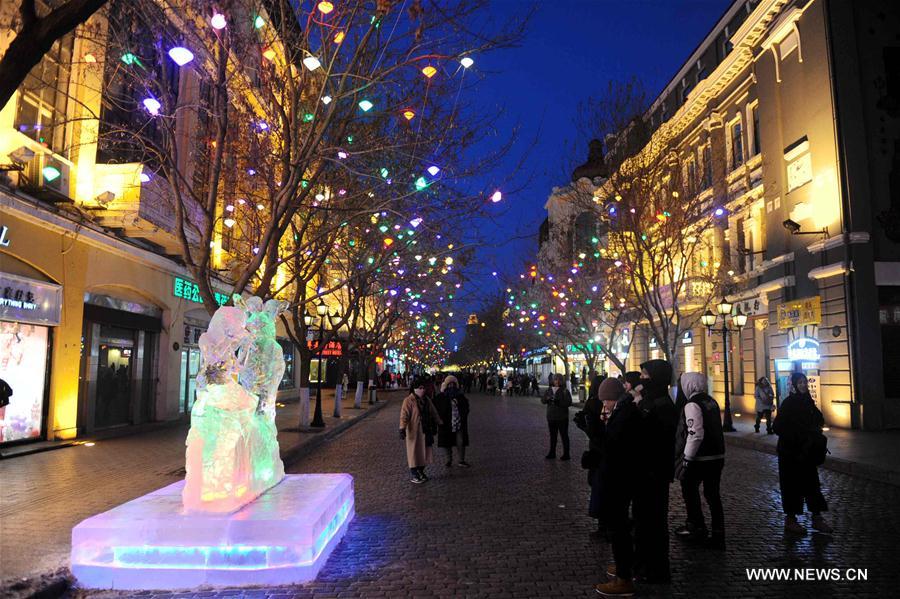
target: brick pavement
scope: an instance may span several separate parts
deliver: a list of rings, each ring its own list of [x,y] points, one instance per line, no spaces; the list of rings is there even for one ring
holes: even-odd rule
[[[139,434],[99,440],[95,446],[77,445],[0,460],[0,581],[12,577],[23,577],[68,565],[72,527],[82,520],[183,478],[185,443],[188,427],[187,422]],[[342,404],[343,419],[332,419],[333,393],[324,390],[323,412],[328,427],[322,432],[288,430],[298,425],[299,408],[297,403],[280,404],[276,417],[282,454],[286,459],[305,450],[307,445],[316,445],[322,435],[364,414],[365,410],[354,410],[352,393]],[[398,393],[379,391],[379,398],[398,397]],[[366,396],[362,407],[368,408]]]
[[[590,520],[584,515],[587,496],[585,477],[576,460],[568,463],[544,460],[547,433],[542,408],[535,399],[473,397],[471,470],[444,469],[442,455],[430,469],[433,480],[419,487],[408,483],[403,447],[396,434],[398,405],[391,406],[295,464],[293,472],[350,472],[356,479],[357,517],[316,582],[301,587],[186,594],[144,593],[144,597],[415,597],[588,597],[611,553],[607,546],[589,541]],[[741,448],[729,447],[723,485],[728,531],[728,551],[721,553],[689,547],[672,540],[673,585],[642,587],[641,596],[680,597],[895,597],[898,580],[896,549],[900,541],[900,488],[824,470],[821,474],[837,532],[832,540],[818,535],[788,543],[782,535],[775,457]],[[753,567],[868,568],[868,582],[749,583],[744,570]],[[672,493],[672,527],[684,518],[679,495]],[[585,445],[582,434],[572,427],[573,455],[579,456]],[[115,593],[89,593],[98,597]]]

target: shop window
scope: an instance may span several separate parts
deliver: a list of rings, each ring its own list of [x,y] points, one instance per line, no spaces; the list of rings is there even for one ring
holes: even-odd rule
[[[74,39],[74,35],[68,34],[53,44],[51,49],[29,73],[19,91],[14,125],[17,130],[53,151],[63,155],[66,151],[66,128],[68,97]]]
[[[42,435],[49,334],[48,327],[22,323],[1,321],[0,326],[0,377],[12,388],[13,392],[8,405],[0,409],[0,444],[31,439],[38,439]]]
[[[278,342],[282,349],[285,365],[285,371],[279,386],[279,390],[287,389],[291,389],[295,387],[294,367],[294,356],[293,345],[290,340],[278,339]]]

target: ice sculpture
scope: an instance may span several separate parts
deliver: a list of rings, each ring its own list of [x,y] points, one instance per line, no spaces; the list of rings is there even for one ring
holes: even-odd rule
[[[265,304],[257,297],[244,300],[236,294],[233,298],[236,307],[220,307],[212,317],[208,331],[200,337],[201,361],[197,379],[197,399],[191,412],[191,426],[187,440],[185,485],[182,494],[184,508],[189,511],[228,512],[237,510],[283,479],[284,469],[280,458],[274,416],[275,394],[285,368],[283,357],[275,337],[274,319],[283,308],[282,302],[271,300]]]

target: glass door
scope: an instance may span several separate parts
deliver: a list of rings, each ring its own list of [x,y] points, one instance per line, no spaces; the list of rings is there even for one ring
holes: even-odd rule
[[[196,399],[196,378],[199,370],[200,358],[200,350],[197,348],[184,348],[181,354],[180,399],[180,413],[190,413],[192,407]]]
[[[97,429],[130,424],[132,419],[131,407],[133,374],[132,370],[135,344],[135,330],[111,326],[99,325],[98,356],[96,372],[96,403],[94,423]]]

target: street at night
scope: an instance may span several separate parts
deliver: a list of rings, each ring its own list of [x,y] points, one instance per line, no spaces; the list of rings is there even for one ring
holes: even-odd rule
[[[232,597],[747,597],[885,597],[898,595],[900,527],[900,2],[884,0],[0,0],[0,599]]]

